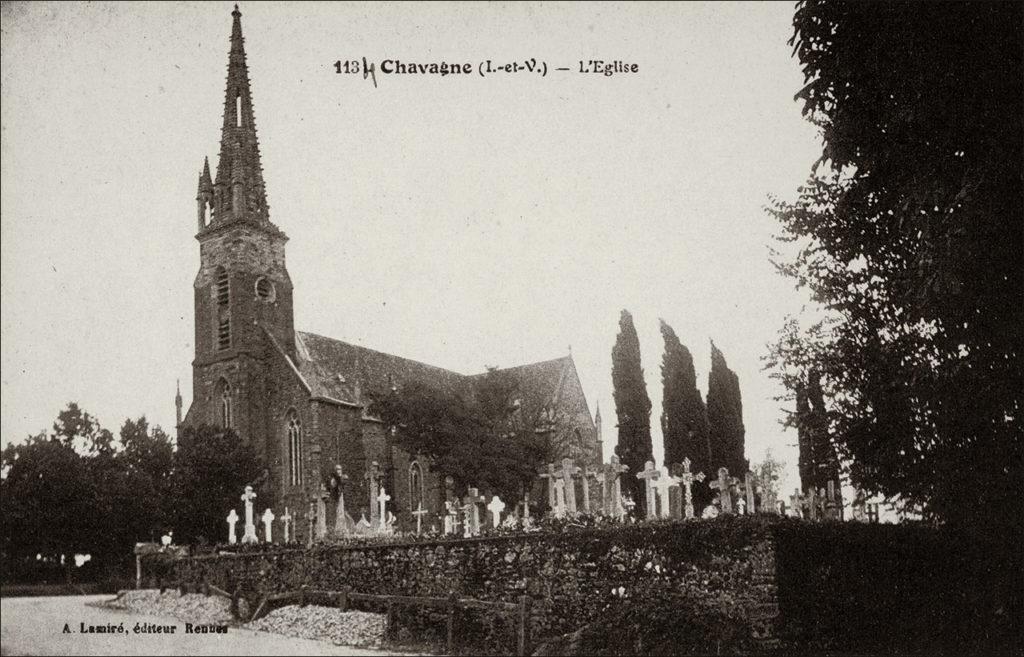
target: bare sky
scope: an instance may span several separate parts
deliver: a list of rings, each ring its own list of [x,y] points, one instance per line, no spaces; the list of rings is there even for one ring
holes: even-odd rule
[[[773,271],[766,254],[775,226],[763,209],[771,193],[790,199],[820,151],[816,130],[802,119],[793,95],[803,84],[797,62],[789,56],[793,4],[455,4],[405,5],[241,3],[243,25],[272,220],[289,235],[288,266],[295,288],[296,327],[467,373],[557,357],[571,349],[592,408],[599,400],[605,419],[606,457],[615,441],[610,354],[621,308],[634,312],[653,411],[654,454],[661,460],[660,316],[666,318],[695,355],[699,387],[705,392],[713,338],[742,384],[748,458],[757,462],[767,446],[791,465],[786,491],[795,487],[795,435],[781,431],[777,385],[761,371],[761,359],[786,313],[798,311],[804,299]],[[2,11],[2,438],[5,444],[47,427],[67,401],[76,401],[114,431],[130,415],[173,428],[176,378],[189,405],[193,348],[192,282],[199,266],[194,197],[204,154],[216,165],[231,21],[231,3],[5,4]],[[640,65],[636,75],[460,76],[377,76],[379,88],[359,77],[335,74],[336,59],[502,62],[532,58],[576,69],[581,59],[621,60]]]

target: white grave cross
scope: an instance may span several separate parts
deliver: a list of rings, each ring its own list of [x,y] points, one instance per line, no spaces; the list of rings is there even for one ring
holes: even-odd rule
[[[500,514],[505,508],[505,504],[496,494],[486,508],[492,513],[492,528],[498,528],[500,521]]]
[[[258,541],[254,519],[253,501],[257,496],[253,491],[252,486],[246,486],[245,491],[241,498],[245,505],[245,523],[244,534],[242,540],[243,543],[254,543]]]
[[[418,537],[421,533],[422,516],[428,513],[428,510],[424,509],[421,501],[420,500],[417,510],[411,513],[416,516],[416,524],[417,526],[416,531]]]
[[[655,468],[653,461],[647,461],[643,472],[636,474],[636,478],[645,480],[646,504],[646,519],[653,520],[656,516],[655,488],[653,483],[660,477],[660,471]]]
[[[236,529],[236,524],[240,518],[234,508],[232,509],[226,519],[229,526],[229,531],[228,540],[229,544],[237,544]]]
[[[280,518],[284,525],[284,542],[286,543],[290,542],[291,538],[291,531],[290,533],[292,517],[287,506],[286,506],[284,510],[284,514]]]
[[[267,543],[272,543],[272,524],[275,516],[271,509],[267,508],[262,516],[262,520],[265,531],[265,539]]]
[[[694,510],[691,485],[694,481],[703,482],[705,476],[703,472],[694,475],[690,470],[691,461],[687,456],[682,463],[683,468],[680,480],[684,487],[685,493],[685,518],[690,519],[694,518]]]
[[[379,507],[378,516],[381,529],[386,528],[389,524],[387,521],[386,504],[391,498],[386,492],[382,485],[379,490],[379,494],[377,496],[377,500]]]

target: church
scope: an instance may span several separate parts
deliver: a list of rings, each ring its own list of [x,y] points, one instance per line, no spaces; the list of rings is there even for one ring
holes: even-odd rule
[[[209,425],[231,428],[256,448],[268,469],[257,507],[269,506],[279,518],[287,510],[294,520],[295,540],[308,540],[311,514],[327,515],[329,532],[334,530],[335,502],[325,491],[340,484],[347,513],[356,519],[376,513],[369,499],[379,482],[390,496],[389,509],[395,516],[397,529],[416,527],[413,511],[426,508],[429,527],[444,510],[445,497],[456,493],[444,473],[433,471],[425,456],[405,453],[393,444],[393,430],[371,414],[368,390],[398,391],[408,382],[422,383],[472,399],[484,375],[466,375],[294,328],[293,286],[285,261],[286,234],[271,220],[261,163],[239,9],[234,7],[220,147],[215,175],[205,159],[198,181],[197,219],[200,265],[194,284],[194,346],[192,402],[183,418],[180,392],[176,399],[178,427]],[[563,456],[575,458],[579,465],[602,461],[600,410],[592,417],[571,355],[502,370],[514,379],[525,396],[541,401],[535,411],[560,422],[550,424],[557,445],[566,445]]]

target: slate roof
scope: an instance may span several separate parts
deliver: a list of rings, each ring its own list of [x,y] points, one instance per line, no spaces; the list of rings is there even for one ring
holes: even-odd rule
[[[365,402],[366,393],[376,390],[384,390],[410,382],[425,383],[470,399],[475,393],[476,385],[486,373],[466,375],[446,369],[315,334],[295,331],[297,360],[296,367],[310,389],[311,395],[353,404]],[[546,399],[554,398],[572,364],[571,355],[550,360],[503,369],[517,378],[523,388],[539,394]]]

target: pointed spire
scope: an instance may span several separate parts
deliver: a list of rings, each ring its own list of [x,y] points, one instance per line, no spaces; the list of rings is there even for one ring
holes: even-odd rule
[[[213,201],[214,207],[212,226],[229,221],[244,221],[263,225],[274,230],[278,230],[270,223],[254,116],[252,99],[241,25],[241,13],[236,5],[234,11],[226,88],[221,142],[215,181],[213,185],[214,195]],[[210,176],[206,167],[203,176]]]
[[[595,424],[600,424],[601,420],[600,402],[598,399],[596,402],[596,411],[594,421],[595,419]]]

